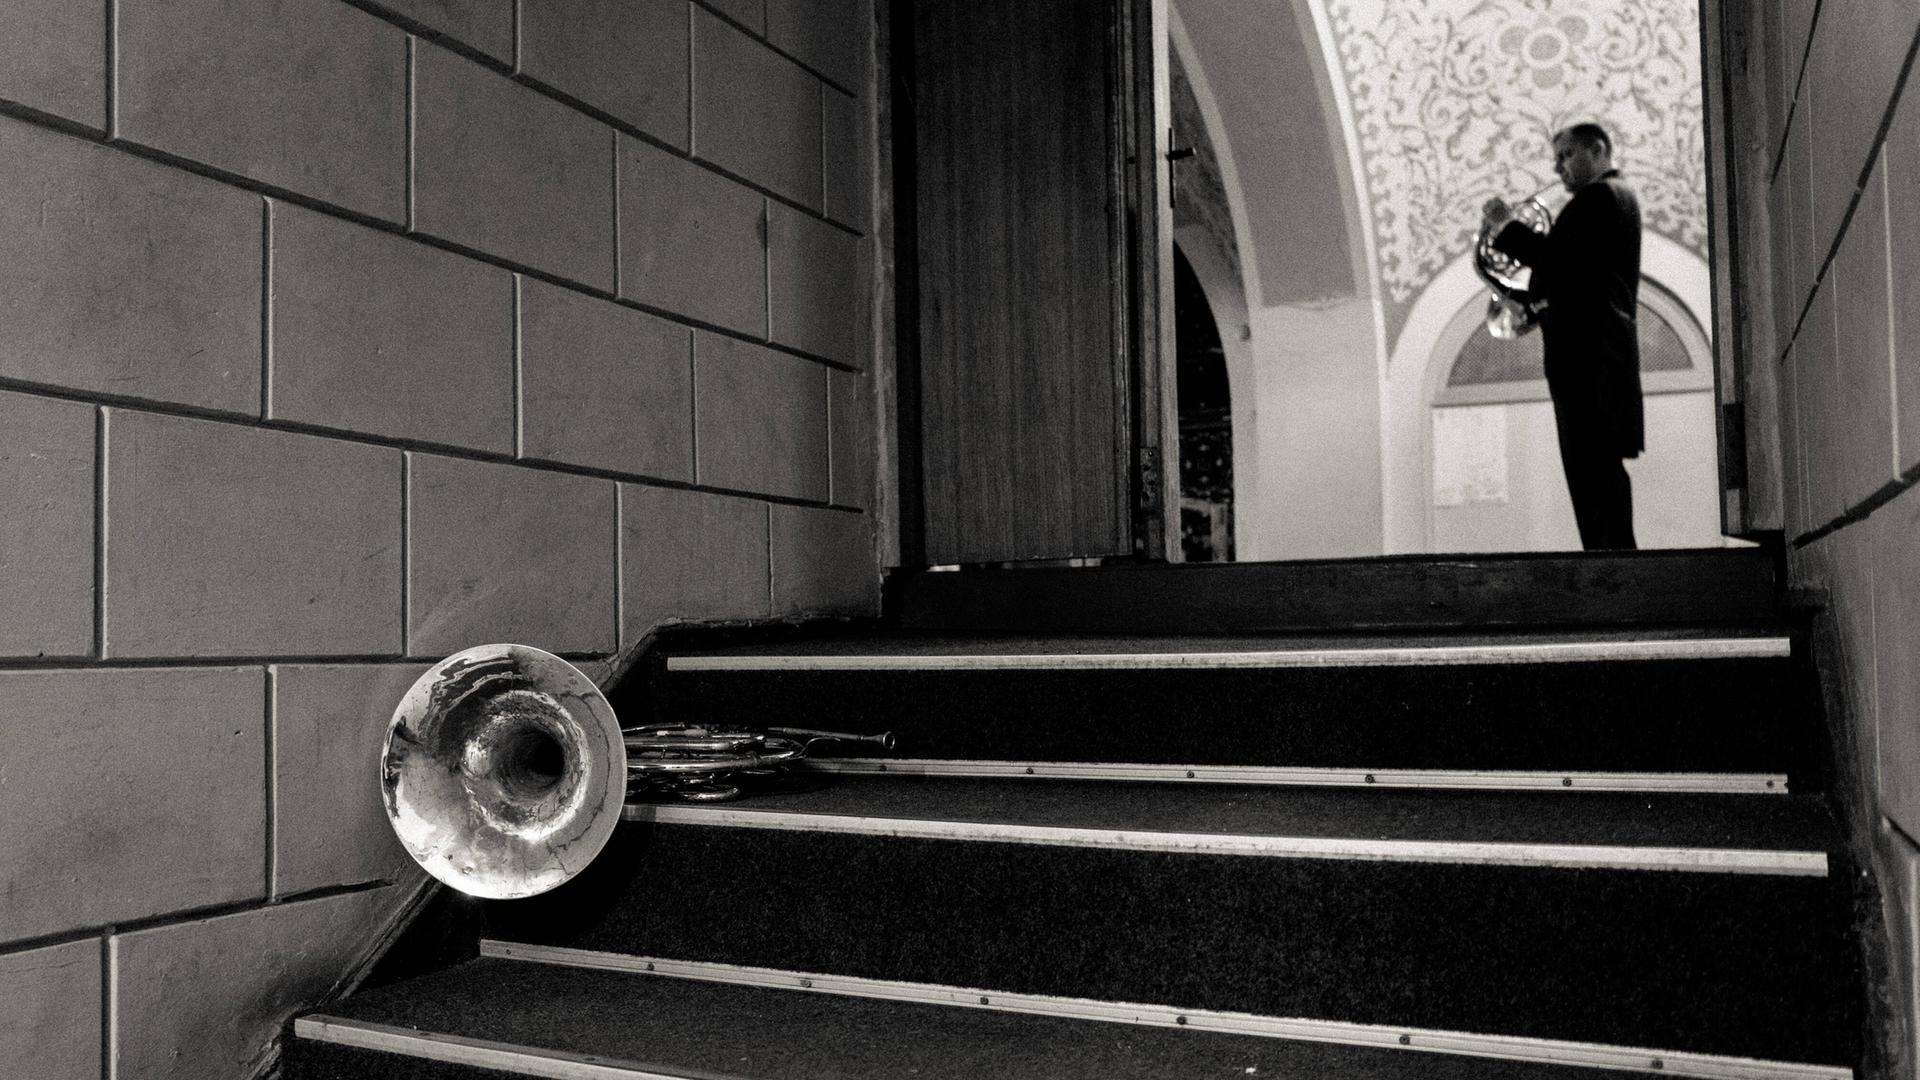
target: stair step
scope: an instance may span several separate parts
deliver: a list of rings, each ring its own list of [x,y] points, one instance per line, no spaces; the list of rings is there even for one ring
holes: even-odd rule
[[[1825,876],[1827,826],[1817,803],[1802,797],[1195,789],[1181,785],[861,779],[818,791],[796,791],[721,807],[646,806],[581,878],[544,898],[487,908],[490,938],[624,954],[1370,1025],[1400,1025],[1558,1041],[1657,1046],[1683,1052],[1837,1064],[1850,1060],[1852,1024],[1844,881]]]
[[[1178,852],[1517,865],[1689,870],[1825,876],[1833,828],[1825,805],[1814,797],[1565,792],[1414,791],[1355,788],[1197,786],[1097,781],[845,776],[832,779],[783,778],[752,797],[725,804],[666,802],[629,803],[624,812],[629,822]]]
[[[1179,637],[963,637],[937,636],[840,637],[774,645],[753,645],[665,658],[667,671],[948,671],[1410,667],[1648,661],[1783,658],[1791,654],[1791,638],[1775,632],[1716,633],[1691,629],[1652,631],[1603,631],[1514,634],[1458,633],[1439,635],[1301,635],[1223,638]]]
[[[1172,1076],[1336,1076],[1348,1080],[1467,1080],[1582,1080],[1656,1070],[1672,1076],[1840,1080],[1844,1069],[1536,1040],[1489,1039],[1472,1033],[1310,1024],[1268,1017],[1182,1012],[1146,1006],[1005,995],[969,988],[876,983],[761,969],[725,969],[657,961],[655,974],[638,973],[620,959],[550,953],[573,967],[491,957],[374,991],[296,1021],[283,1064],[287,1080],[342,1080],[376,1075],[391,1080],[445,1080],[512,1075],[611,1080],[774,1080],[897,1080],[976,1080],[984,1075],[1019,1080],[1142,1080]]]
[[[903,756],[920,759],[1474,772],[1737,773],[1818,777],[1790,640],[1775,633],[1657,632],[1233,638],[955,638],[857,639],[668,656],[642,699],[622,710],[630,724],[654,718],[895,733]]]
[[[1095,763],[1050,761],[832,757],[804,758],[797,767],[813,773],[833,774],[1020,779],[1066,779],[1253,786],[1340,786],[1446,790],[1560,791],[1725,794],[1787,794],[1790,780],[1785,774],[1753,773],[1606,772],[1553,771],[1372,769],[1363,767],[1261,767],[1185,764]]]
[[[1383,629],[1464,626],[1540,627],[1768,623],[1776,619],[1774,553],[1760,549],[1716,550],[1444,557],[1418,556],[1269,563],[1146,565],[896,573],[889,581],[889,606],[904,629],[970,632],[1147,633],[1248,633],[1327,629]]]

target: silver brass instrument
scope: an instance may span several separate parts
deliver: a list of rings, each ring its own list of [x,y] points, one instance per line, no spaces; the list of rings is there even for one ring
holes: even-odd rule
[[[1474,251],[1474,269],[1491,290],[1485,321],[1487,332],[1496,339],[1511,340],[1522,336],[1537,326],[1541,305],[1522,298],[1530,273],[1523,264],[1493,245],[1500,230],[1483,225],[1477,236]],[[1553,215],[1541,198],[1553,185],[1549,185],[1512,207],[1513,220],[1540,234],[1549,233],[1553,222]]]
[[[651,724],[623,731],[606,697],[572,664],[538,649],[510,643],[465,649],[430,668],[405,694],[389,724],[382,755],[382,795],[387,816],[403,846],[434,877],[469,895],[495,899],[530,897],[558,886],[585,868],[607,843],[629,797],[657,795],[711,802],[739,794],[729,777],[770,773],[799,761],[820,742],[865,743],[892,750],[892,733],[864,736],[806,729],[730,729],[681,724]]]

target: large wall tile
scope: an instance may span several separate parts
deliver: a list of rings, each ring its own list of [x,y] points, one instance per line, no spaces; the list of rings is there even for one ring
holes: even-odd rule
[[[694,11],[694,79],[693,142],[695,154],[813,209],[822,203],[822,157],[821,82],[809,72],[701,8]]]
[[[311,436],[109,409],[105,648],[111,657],[393,655],[400,649],[401,456],[398,452]]]
[[[1839,638],[1838,669],[1827,673],[1844,695],[1848,736],[1835,741],[1854,755],[1854,774],[1870,787],[1877,770],[1877,704],[1874,594],[1878,552],[1877,531],[1870,523],[1851,523],[1819,541],[1819,545],[1830,549],[1833,568],[1830,611]]]
[[[1786,3],[1761,5],[1759,9],[1761,42],[1759,47],[1764,49],[1766,136],[1765,149],[1767,165],[1770,171],[1777,163],[1777,156],[1784,136],[1786,119],[1793,100],[1794,86],[1791,76],[1787,74],[1787,46],[1783,15]]]
[[[693,478],[691,335],[686,328],[614,303],[527,278],[521,283],[521,364],[523,456],[681,481]]]
[[[259,897],[265,888],[264,674],[257,668],[0,671],[0,730],[6,731],[8,768],[0,797],[0,877],[7,900],[0,908],[0,941],[39,936]]]
[[[1780,180],[1786,183],[1791,215],[1792,230],[1790,255],[1793,264],[1796,293],[1793,308],[1796,318],[1811,294],[1822,267],[1826,248],[1816,249],[1813,238],[1816,230],[1812,204],[1811,175],[1811,132],[1814,124],[1812,102],[1803,99],[1794,112],[1786,144],[1786,156],[1780,172]]]
[[[1882,147],[1886,179],[1893,310],[1893,348],[1897,370],[1898,460],[1903,471],[1920,465],[1920,80],[1910,80]]]
[[[651,627],[664,622],[759,618],[769,613],[767,505],[753,500],[676,489],[622,485],[622,645],[632,645]]]
[[[511,454],[513,446],[513,277],[509,271],[293,206],[272,205],[272,355],[269,412],[271,417],[372,434]]]
[[[844,511],[781,505],[771,507],[771,582],[775,616],[819,613],[878,614],[879,576],[871,532],[871,519],[865,515]]]
[[[256,0],[242,5],[220,0],[118,0],[116,131],[121,137],[390,222],[405,219],[406,37],[400,29],[342,3],[314,3],[309,0]]]
[[[765,0],[702,0],[707,7],[718,10],[756,34],[764,35],[766,26],[765,9]]]
[[[1811,514],[1806,494],[1806,456],[1802,436],[1804,405],[1800,365],[1795,361],[1800,348],[1797,343],[1788,350],[1787,357],[1780,363],[1782,480],[1785,491],[1785,525],[1788,538],[1800,537],[1811,528]]]
[[[1920,852],[1911,839],[1883,821],[1873,839],[1879,876],[1880,912],[1886,924],[1888,953],[1885,967],[1890,984],[1883,991],[1891,1001],[1906,1005],[1885,1018],[1888,1029],[1877,1033],[1878,1042],[1890,1052],[1886,1076],[1920,1076],[1920,1047],[1915,1046],[1920,1030],[1920,958]]]
[[[0,117],[0,190],[36,195],[0,201],[0,376],[92,392],[258,415],[260,390],[261,199],[233,188],[10,119]]]
[[[769,204],[768,255],[768,287],[772,341],[815,355],[863,367],[865,361],[858,344],[863,315],[860,240],[841,229],[781,204]]]
[[[612,129],[534,90],[440,48],[422,43],[415,48],[415,227],[421,232],[598,288],[611,290],[615,268]]]
[[[98,131],[105,130],[105,91],[107,76],[105,57],[105,0],[17,0],[0,11],[0,98],[69,119]]]
[[[435,36],[444,36],[505,63],[513,62],[514,32],[514,0],[365,0],[369,4]]]
[[[0,613],[0,656],[89,656],[93,647],[95,528],[94,484],[96,409],[83,404],[0,392],[0,568]]]
[[[274,769],[272,895],[282,896],[334,886],[381,880],[417,881],[420,872],[395,836],[384,811],[379,772],[380,756],[389,721],[402,696],[426,668],[421,665],[285,665],[274,668],[271,680]]]
[[[829,487],[826,418],[826,369],[819,364],[718,335],[698,331],[695,336],[695,384],[697,475],[700,484],[743,491],[825,501]]]
[[[116,935],[110,942],[116,981],[110,991],[117,1024],[112,1043],[112,1075],[147,1080],[202,1080],[256,1076],[287,1020],[298,1011],[321,1003],[355,964],[364,959],[404,907],[412,890],[392,885]]]
[[[1920,7],[1869,0],[1823,0],[1809,55],[1803,96],[1811,99],[1819,124],[1813,129],[1812,180],[1816,243],[1829,247],[1874,152],[1875,139],[1920,23]]]
[[[611,481],[519,467],[414,454],[409,456],[409,648],[411,655],[436,657],[484,642],[513,641],[560,653],[605,653],[614,651],[616,632],[616,484]]]
[[[1920,640],[1920,488],[1911,489],[1875,511],[1869,519],[1877,549],[1873,595],[1879,730],[1879,794],[1882,810],[1911,835],[1920,835],[1920,673],[1912,662],[1914,643]]]
[[[832,219],[866,232],[869,224],[872,180],[862,144],[867,135],[867,112],[861,101],[828,87],[823,94],[824,213]]]
[[[1835,298],[1836,330],[1836,396],[1832,427],[1837,429],[1832,449],[1841,456],[1842,505],[1855,506],[1895,478],[1893,439],[1893,397],[1886,215],[1883,174],[1877,167],[1847,230],[1823,289],[1831,288]]]
[[[1791,184],[1783,174],[1768,187],[1768,246],[1771,272],[1767,297],[1772,309],[1774,350],[1767,358],[1777,361],[1783,356],[1790,343],[1801,308],[1795,273],[1797,269],[1790,256],[1793,240]]]
[[[1802,445],[1811,523],[1818,528],[1839,516],[1847,507],[1843,480],[1846,463],[1847,423],[1839,410],[1840,393],[1837,354],[1837,284],[1830,274],[1817,288],[1795,347],[1794,361],[1799,367],[1799,402],[1802,413]]]
[[[1802,70],[1807,58],[1810,39],[1814,31],[1815,14],[1820,0],[1780,0],[1783,56],[1781,60],[1785,83],[1790,94],[1795,86],[1802,85]]]
[[[873,383],[869,377],[860,373],[834,371],[829,374],[829,421],[831,464],[831,502],[836,505],[865,508],[872,502],[876,459]]]
[[[766,0],[767,36],[770,42],[832,80],[842,88],[858,92],[864,87],[867,55],[869,51],[871,15],[866,0]]]
[[[689,97],[688,0],[523,0],[521,11],[520,72],[580,100],[677,147],[687,147]]]
[[[101,1080],[101,941],[90,939],[0,956],[0,1015],[8,1021],[0,1026],[0,1062],[9,1068],[30,1067],[32,1080]]]
[[[621,169],[621,296],[759,338],[767,333],[765,198],[756,192],[692,162],[623,135]]]

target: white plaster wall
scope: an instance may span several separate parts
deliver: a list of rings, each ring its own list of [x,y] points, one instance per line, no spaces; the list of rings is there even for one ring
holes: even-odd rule
[[[1475,502],[1449,507],[1433,506],[1431,479],[1427,495],[1433,540],[1429,550],[1438,553],[1476,553],[1580,549],[1580,541],[1561,469],[1550,401],[1531,401],[1494,406],[1506,412],[1507,498],[1502,502]],[[1648,396],[1645,400],[1648,450],[1627,463],[1633,486],[1636,536],[1641,548],[1693,548],[1723,545],[1719,529],[1713,395],[1711,390]]]
[[[1258,418],[1255,443],[1257,490],[1247,490],[1236,463],[1236,554],[1245,561],[1376,555],[1382,552],[1380,385],[1373,357],[1376,337],[1375,309],[1370,299],[1360,298],[1315,305],[1269,307],[1250,314],[1250,348],[1253,359],[1247,405]],[[1242,411],[1242,387],[1234,386],[1236,428]]]

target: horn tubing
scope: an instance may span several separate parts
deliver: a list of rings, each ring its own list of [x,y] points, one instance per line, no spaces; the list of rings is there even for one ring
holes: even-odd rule
[[[814,729],[779,727],[771,727],[766,729],[770,734],[803,739],[810,741],[827,740],[849,743],[863,743],[876,745],[888,750],[893,750],[896,740],[892,731],[865,735],[843,733]]]

